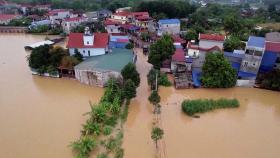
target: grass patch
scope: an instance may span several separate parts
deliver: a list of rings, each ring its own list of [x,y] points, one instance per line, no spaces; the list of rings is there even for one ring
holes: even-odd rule
[[[187,100],[184,100],[182,104],[181,104],[183,112],[185,112],[187,115],[192,116],[197,113],[203,113],[217,109],[228,108],[236,108],[240,105],[238,100],[236,99],[226,99],[222,98],[217,100],[207,99]]]

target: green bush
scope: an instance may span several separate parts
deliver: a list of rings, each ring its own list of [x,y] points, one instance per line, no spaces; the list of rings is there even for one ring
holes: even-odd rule
[[[280,91],[280,70],[274,70],[272,71],[267,73],[261,74],[258,76],[258,81],[260,84],[260,86],[261,88],[273,90]]]
[[[129,43],[124,47],[127,49],[133,49],[134,47],[133,43]]]
[[[111,134],[112,132],[112,127],[108,126],[105,126],[103,130],[103,134],[106,135],[106,136]]]
[[[161,85],[167,87],[172,85],[167,76],[167,74],[165,74],[161,73],[159,78],[158,81],[158,85]]]
[[[98,153],[97,158],[108,158],[107,154],[103,153],[99,154]]]
[[[236,99],[226,99],[222,98],[217,100],[207,99],[188,100],[184,100],[181,106],[182,106],[182,109],[187,115],[192,116],[197,113],[202,113],[213,110],[223,108],[235,108],[239,107],[239,101]]]

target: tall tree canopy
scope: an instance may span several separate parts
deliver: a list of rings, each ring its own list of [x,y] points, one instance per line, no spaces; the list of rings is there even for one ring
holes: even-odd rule
[[[213,88],[227,88],[235,86],[237,78],[236,70],[232,68],[228,60],[224,57],[222,53],[217,52],[215,53],[209,53],[206,55],[206,59],[202,69],[202,76],[201,80],[204,87]]]
[[[130,79],[130,80],[134,82],[135,86],[138,87],[140,83],[140,76],[136,69],[136,67],[133,63],[129,63],[122,69],[121,73],[123,77],[124,81],[126,81]]]
[[[171,57],[174,53],[175,52],[175,48],[173,44],[173,40],[172,40],[171,36],[167,35],[162,35],[164,36],[155,43],[150,46],[150,50],[148,60],[149,64],[150,63],[157,69],[159,69],[161,67],[161,63],[165,60],[171,58]]]

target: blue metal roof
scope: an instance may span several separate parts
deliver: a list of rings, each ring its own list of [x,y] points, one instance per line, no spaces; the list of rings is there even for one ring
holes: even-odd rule
[[[224,56],[231,57],[240,58],[244,58],[245,54],[238,54],[230,52],[224,52]]]
[[[163,19],[159,20],[159,23],[162,24],[179,24],[180,22],[180,20],[178,19]]]
[[[265,38],[262,37],[250,36],[248,41],[247,46],[254,47],[264,48],[265,46]]]

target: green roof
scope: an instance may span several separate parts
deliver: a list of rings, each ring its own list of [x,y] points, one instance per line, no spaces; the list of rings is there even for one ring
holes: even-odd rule
[[[112,49],[112,52],[104,55],[95,56],[87,58],[87,59],[76,66],[75,65],[75,69],[81,70],[96,71],[103,72],[108,71],[112,71],[121,72],[121,71],[126,64],[133,61],[133,55],[134,57],[132,50],[125,49],[121,49],[115,48],[116,49]]]

